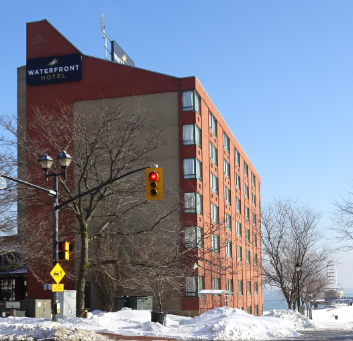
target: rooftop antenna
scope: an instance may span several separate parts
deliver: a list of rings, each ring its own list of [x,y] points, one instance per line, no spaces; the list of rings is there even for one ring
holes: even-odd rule
[[[107,52],[111,53],[110,52],[107,48],[107,43],[109,39],[109,43],[110,42],[109,38],[105,35],[105,28],[103,14],[102,14],[100,18],[100,24],[101,32],[103,36],[104,42],[105,59],[106,60],[108,60],[107,56]]]

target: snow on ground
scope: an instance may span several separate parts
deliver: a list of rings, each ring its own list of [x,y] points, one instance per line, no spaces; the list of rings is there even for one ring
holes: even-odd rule
[[[155,323],[150,322],[151,315],[149,311],[140,311],[125,309],[118,312],[109,313],[98,311],[94,311],[89,318],[81,318],[59,319],[59,323],[52,323],[47,319],[13,318],[0,319],[0,334],[24,334],[28,335],[29,330],[35,331],[39,328],[38,335],[43,334],[45,330],[50,333],[53,329],[57,328],[58,324],[71,329],[80,330],[96,331],[126,335],[132,335],[166,337],[185,339],[222,340],[234,340],[265,339],[300,335],[296,332],[293,320],[269,316],[257,317],[250,315],[239,309],[226,308],[222,308],[214,309],[195,318],[183,317],[172,315],[167,315],[167,325],[165,326]]]
[[[109,313],[100,311],[95,311],[86,318],[59,319],[59,323],[52,322],[48,319],[20,318],[6,318],[0,319],[0,341],[4,335],[17,335],[15,340],[25,340],[55,337],[61,340],[104,340],[103,336],[98,335],[93,332],[104,332],[125,335],[166,337],[172,338],[202,340],[234,340],[269,339],[300,336],[299,332],[304,329],[327,330],[353,330],[353,306],[343,306],[335,308],[328,308],[313,311],[313,321],[296,312],[285,310],[273,310],[258,318],[239,309],[227,308],[220,308],[214,309],[194,318],[177,316],[168,314],[166,326],[150,322],[151,315],[149,311],[138,311],[125,308],[118,312]],[[339,319],[334,319],[337,314]]]

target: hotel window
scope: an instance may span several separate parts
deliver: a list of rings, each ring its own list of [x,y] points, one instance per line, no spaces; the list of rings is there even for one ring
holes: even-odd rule
[[[247,281],[247,295],[251,295],[251,282],[249,281]]]
[[[197,297],[198,296],[198,292],[204,289],[204,277],[202,276],[195,276],[191,277],[186,277],[185,280],[185,296]]]
[[[226,290],[233,292],[233,280],[231,279],[226,279]]]
[[[224,133],[223,134],[223,141],[224,149],[229,152],[230,148],[229,150],[229,140],[228,136]]]
[[[226,240],[226,256],[230,258],[232,258],[232,243],[230,241]]]
[[[255,310],[254,315],[256,316],[260,315],[258,313],[258,305],[255,305]]]
[[[247,312],[248,314],[252,314],[252,307],[250,306],[247,307]]]
[[[242,236],[241,229],[241,223],[237,221],[236,222],[236,233],[238,237],[241,237]]]
[[[183,145],[196,145],[200,147],[201,147],[201,131],[199,127],[195,124],[189,124],[187,125],[183,125]]]
[[[230,165],[225,159],[224,161],[224,173],[226,177],[230,178]]]
[[[235,184],[237,189],[240,189],[240,177],[236,172],[235,174]]]
[[[246,162],[244,160],[244,174],[247,178],[248,176],[248,166]]]
[[[244,186],[244,195],[248,200],[249,198],[249,189],[247,185],[245,183]]]
[[[250,264],[250,250],[246,250],[246,263],[249,264]]]
[[[187,159],[183,159],[183,173],[184,179],[195,179],[202,180],[202,163],[196,158],[189,158]]]
[[[256,226],[256,214],[253,213],[252,216],[252,220],[253,226]]]
[[[253,192],[252,194],[252,204],[255,208],[256,206],[256,196]]]
[[[250,231],[247,227],[245,230],[246,234],[245,233],[245,238],[247,242],[250,242]]]
[[[197,227],[194,226],[190,227],[185,227],[184,243],[186,248],[203,248],[203,230],[201,227],[195,226]]]
[[[241,203],[239,198],[237,196],[236,199],[236,211],[239,213],[241,213]]]
[[[183,111],[195,111],[199,113],[200,113],[200,97],[196,91],[195,90],[193,91],[184,91],[182,94],[182,101]]]
[[[229,214],[225,213],[225,228],[230,231],[231,231],[231,216]]]
[[[212,173],[210,173],[210,183],[211,191],[216,194],[218,194],[218,178]]]
[[[217,165],[217,150],[215,146],[211,143],[210,144],[210,158],[212,162],[216,165]]]
[[[217,122],[215,118],[211,112],[209,112],[209,127],[212,133],[216,136],[217,136]]]
[[[225,203],[229,205],[231,205],[231,192],[229,188],[225,186],[224,189]]]
[[[253,245],[256,246],[257,246],[257,237],[255,233],[253,233]]]
[[[193,213],[202,214],[202,197],[199,193],[195,192],[192,192],[188,193],[184,193],[184,213]]]
[[[220,278],[213,277],[212,280],[213,286],[212,284],[213,290],[220,290]]]
[[[255,187],[255,176],[252,172],[252,187],[256,188]]]
[[[236,148],[235,150],[235,162],[239,167],[240,163],[240,156],[238,151],[237,150]]]
[[[213,223],[218,223],[218,217],[219,219],[218,212],[218,207],[212,203],[211,204],[211,219]]]
[[[257,295],[258,293],[258,282],[254,282],[254,294]]]
[[[254,253],[253,260],[254,266],[257,266],[257,255],[258,254]]]
[[[245,207],[245,219],[248,220],[249,220],[249,209],[246,205]]]
[[[214,234],[213,233],[211,237],[212,245],[212,252],[217,253],[219,253],[219,236]]]
[[[242,248],[241,246],[237,246],[237,261],[242,261]]]
[[[243,282],[242,280],[238,280],[237,282],[238,296],[242,296],[243,294]]]

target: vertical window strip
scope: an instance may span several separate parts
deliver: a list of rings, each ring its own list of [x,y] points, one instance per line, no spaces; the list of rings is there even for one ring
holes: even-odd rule
[[[224,149],[229,152],[229,140],[228,136],[224,133],[223,134],[223,141]]]
[[[240,189],[240,177],[236,172],[235,174],[235,184],[237,189]]]
[[[218,223],[218,217],[219,219],[218,212],[218,207],[212,203],[211,204],[211,219],[213,223]]]
[[[237,196],[236,199],[236,211],[239,213],[241,213],[241,203],[239,198]]]
[[[217,136],[217,122],[215,118],[211,112],[209,112],[209,127],[212,133],[216,136]]]
[[[212,173],[210,173],[210,183],[211,191],[216,194],[218,194],[218,178]]]
[[[210,158],[212,162],[216,165],[217,165],[217,150],[215,146],[210,142]]]
[[[242,280],[238,280],[237,283],[238,295],[241,296],[243,295],[243,285],[242,281],[243,282]]]
[[[242,236],[241,229],[241,223],[237,221],[236,222],[236,230],[237,236],[241,237]]]
[[[237,149],[235,149],[235,162],[239,167],[240,163],[240,157],[239,153]]]
[[[226,177],[230,178],[230,165],[225,159],[224,161],[224,173]]]
[[[225,200],[226,204],[230,205],[231,203],[231,194],[230,189],[226,186],[224,186],[224,192]]]
[[[242,261],[242,247],[238,245],[237,246],[237,261]]]
[[[232,258],[232,243],[230,241],[226,240],[226,256],[230,258]]]
[[[247,185],[245,183],[244,186],[244,195],[248,200],[249,198],[249,189]]]
[[[231,216],[229,214],[225,213],[225,228],[230,231],[231,231]]]

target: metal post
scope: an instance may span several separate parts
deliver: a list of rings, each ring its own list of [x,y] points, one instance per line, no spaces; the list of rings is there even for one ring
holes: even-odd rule
[[[300,302],[300,297],[299,282],[299,271],[297,271],[297,280],[298,294],[298,303],[297,301],[298,306],[298,310],[299,312]]]
[[[53,266],[54,266],[58,263],[59,259],[58,254],[58,210],[54,208],[58,205],[58,176],[54,176],[54,190],[56,194],[54,195],[53,226]],[[58,322],[58,315],[56,310],[56,306],[58,302],[58,292],[52,292],[52,321],[54,322]]]

